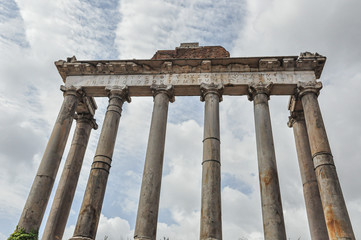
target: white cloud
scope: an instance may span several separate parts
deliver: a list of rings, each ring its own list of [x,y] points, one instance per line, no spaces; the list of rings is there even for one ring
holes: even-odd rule
[[[255,238],[251,238],[253,234],[262,232],[262,222],[261,215],[259,194],[258,192],[248,195],[242,193],[230,187],[225,187],[222,191],[222,207],[223,211],[222,215],[223,221],[223,239],[237,239],[243,237],[254,239]]]
[[[210,45],[222,45],[230,46],[237,35],[239,29],[242,27],[243,7],[242,1],[215,1],[211,0],[193,1],[192,0],[180,1],[156,0],[151,2],[144,0],[123,0],[120,5],[120,13],[122,16],[122,20],[118,25],[116,42],[121,59],[142,58],[151,58],[156,51],[162,49],[174,49],[181,42],[201,42],[201,44],[206,42]]]
[[[201,143],[202,135],[202,129],[193,119],[179,124],[168,124],[165,158],[165,163],[169,169],[169,172],[163,178],[161,198],[161,206],[178,212],[183,212],[186,214],[192,214],[194,211],[199,210],[201,177],[201,157],[202,147]],[[184,184],[180,184],[181,181]]]
[[[101,239],[100,240],[104,238],[104,236],[108,236],[108,240],[115,240],[122,239],[126,240],[127,238],[132,239],[133,235],[130,229],[129,223],[125,220],[120,218],[120,217],[111,218],[107,218],[102,215],[100,219],[99,226],[97,234],[97,239]]]
[[[109,218],[108,218],[101,214],[96,238],[98,240],[106,240],[104,239],[113,240],[125,240],[132,239],[133,235],[133,233],[130,228],[128,221],[125,220],[119,217]],[[76,226],[72,225],[68,227],[67,227],[64,233],[63,238],[64,239],[68,239],[73,236],[73,234],[75,227]]]

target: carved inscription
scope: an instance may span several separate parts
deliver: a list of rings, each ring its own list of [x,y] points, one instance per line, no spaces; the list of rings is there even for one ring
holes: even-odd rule
[[[273,84],[296,84],[299,82],[303,82],[316,81],[314,72],[310,71],[298,72],[288,71],[283,71],[281,72],[266,72],[244,73],[236,73],[232,72],[228,73],[189,73],[177,74],[131,75],[95,75],[73,76],[68,76],[66,80],[66,86],[98,87],[105,86],[118,86],[122,85],[133,86],[150,86],[153,84],[161,84],[179,86],[195,86],[204,83],[211,84],[209,83],[219,84],[221,83],[225,85],[247,85],[251,83],[259,83],[257,82],[268,83],[273,82]]]

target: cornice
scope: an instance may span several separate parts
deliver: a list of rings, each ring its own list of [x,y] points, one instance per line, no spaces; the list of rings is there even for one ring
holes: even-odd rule
[[[192,73],[207,73],[236,72],[251,72],[294,71],[314,71],[316,78],[319,80],[327,57],[322,56],[317,53],[313,54],[309,52],[300,53],[300,56],[257,57],[229,58],[192,59],[173,59],[151,60],[106,60],[78,61],[75,57],[69,58],[66,61],[62,60],[56,61],[55,64],[64,82],[67,76],[98,75],[122,75],[145,74],[169,74]]]

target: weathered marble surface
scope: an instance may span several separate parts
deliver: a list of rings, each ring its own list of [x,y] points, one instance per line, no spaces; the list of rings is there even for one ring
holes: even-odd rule
[[[315,73],[311,71],[297,72],[286,71],[288,72],[272,72],[240,73],[231,72],[219,73],[196,73],[174,74],[152,74],[130,75],[97,75],[69,76],[66,80],[66,86],[82,86],[87,96],[102,97],[106,96],[105,87],[112,86],[128,86],[130,96],[152,96],[150,86],[157,84],[173,85],[176,96],[200,96],[200,86],[202,83],[207,84],[224,84],[224,95],[244,95],[248,94],[248,84],[260,82],[266,84],[273,83],[273,87],[271,93],[273,95],[290,95],[294,93],[298,82],[316,82]]]
[[[317,98],[318,93],[322,86],[320,83],[316,84],[315,83],[299,84],[299,91],[298,96],[302,104],[310,146],[315,171],[321,198],[329,239],[334,240],[343,239],[352,240],[356,239],[354,235],[351,222],[348,213],[340,184],[336,170],[332,154],[322,116]]]
[[[298,106],[302,104],[292,96],[289,105],[290,114],[288,126],[293,128],[297,154],[303,188],[304,197],[311,239],[318,240],[327,239],[328,237],[327,229],[321,201],[320,194],[314,168],[307,129],[304,117],[302,106]],[[297,111],[293,110],[296,106],[300,107]]]

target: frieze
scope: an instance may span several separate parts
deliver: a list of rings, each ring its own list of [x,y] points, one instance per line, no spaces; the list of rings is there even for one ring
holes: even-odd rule
[[[99,75],[69,76],[66,81],[66,85],[87,87],[96,86],[116,86],[120,85],[135,86],[150,86],[154,84],[176,85],[199,85],[203,83],[209,84],[211,83],[229,85],[247,85],[253,83],[261,82],[263,83],[272,82],[276,84],[296,84],[299,82],[317,81],[312,71],[305,72],[291,72],[271,72],[239,73],[235,73],[231,72],[227,73],[189,73],[177,74],[131,75]]]

